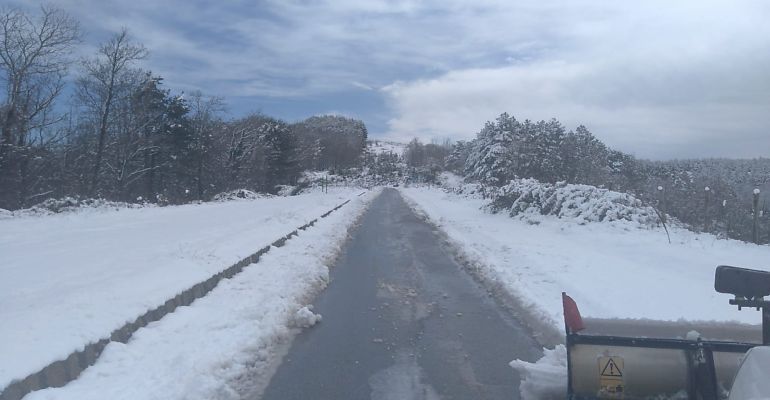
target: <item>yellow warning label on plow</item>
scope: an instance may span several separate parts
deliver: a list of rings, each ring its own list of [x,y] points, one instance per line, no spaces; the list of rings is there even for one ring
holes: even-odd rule
[[[599,382],[599,390],[598,397],[602,399],[623,399],[624,395],[624,378],[623,374],[624,366],[624,361],[622,357],[616,356],[605,356],[599,358],[598,362]]]

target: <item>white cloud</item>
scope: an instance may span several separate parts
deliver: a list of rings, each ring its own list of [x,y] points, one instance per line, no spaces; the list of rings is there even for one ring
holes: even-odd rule
[[[367,84],[356,81],[352,81],[351,84],[353,86],[357,88],[369,91],[375,90],[375,88]]]
[[[509,65],[456,69],[434,78],[395,82],[383,89],[393,110],[388,136],[403,140],[411,137],[469,139],[488,121],[505,111],[519,118],[540,119],[557,118],[570,128],[582,123],[611,145],[625,151],[652,158],[715,156],[753,157],[770,155],[770,145],[767,141],[767,111],[770,104],[770,82],[765,73],[770,67],[770,56],[766,51],[770,44],[770,30],[764,22],[770,15],[765,5],[754,2],[713,3],[709,2],[687,3],[684,7],[680,1],[675,8],[652,3],[609,10],[590,22],[570,19],[570,15],[551,15],[540,22],[557,24],[559,28],[548,32],[557,37],[570,37],[570,46],[559,47],[559,43],[543,47],[556,49],[529,59],[508,59]],[[516,43],[516,32],[508,38]]]

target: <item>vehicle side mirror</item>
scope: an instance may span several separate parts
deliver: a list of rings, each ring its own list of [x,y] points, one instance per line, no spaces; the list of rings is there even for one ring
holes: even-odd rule
[[[727,266],[717,266],[715,274],[715,290],[720,293],[734,294],[737,297],[749,299],[758,299],[770,295],[770,272]]]

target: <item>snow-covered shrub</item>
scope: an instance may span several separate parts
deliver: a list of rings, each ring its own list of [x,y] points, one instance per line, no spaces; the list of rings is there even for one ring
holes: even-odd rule
[[[298,186],[288,185],[278,185],[275,187],[279,190],[277,190],[277,195],[280,196],[284,197],[292,195],[296,193],[297,187]]]
[[[437,179],[437,183],[446,188],[454,189],[462,187],[465,183],[463,177],[454,173],[450,172],[443,172],[438,175]]]
[[[489,197],[490,190],[494,190],[494,187],[488,187],[481,184],[475,183],[467,183],[452,187],[445,187],[449,191],[467,198],[475,198],[480,199]]]
[[[65,197],[58,199],[49,199],[28,208],[17,210],[11,213],[12,216],[24,216],[47,215],[74,212],[84,209],[109,209],[111,210],[125,208],[140,208],[146,206],[143,204],[138,204],[119,202],[90,198],[82,199],[75,197]]]
[[[231,191],[219,193],[213,197],[213,201],[228,201],[233,200],[246,199],[250,200],[264,198],[272,197],[272,195],[259,193],[246,189],[237,189]]]
[[[654,209],[643,204],[640,200],[629,194],[616,192],[588,185],[581,185],[561,183],[554,184],[542,183],[534,179],[516,179],[490,193],[491,202],[488,207],[494,212],[506,211],[512,216],[552,215],[559,218],[570,219],[582,224],[586,223],[624,220],[634,222],[644,226],[651,226],[658,223],[658,216]]]
[[[490,192],[496,191],[495,186],[486,186],[476,182],[465,182],[464,178],[451,172],[442,172],[438,178],[438,182],[445,190],[462,196],[468,198],[488,198]]]
[[[13,217],[13,212],[10,211],[5,209],[0,208],[0,220],[9,218]]]

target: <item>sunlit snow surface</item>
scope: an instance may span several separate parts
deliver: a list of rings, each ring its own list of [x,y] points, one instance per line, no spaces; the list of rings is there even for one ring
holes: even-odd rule
[[[147,311],[160,305],[180,292],[233,264],[349,198],[354,197],[362,190],[337,188],[326,194],[318,192],[298,196],[216,202],[194,205],[115,210],[97,208],[50,216],[26,216],[0,220],[0,320],[5,321],[0,327],[0,387],[5,387],[11,380],[23,378],[101,338]]]
[[[231,279],[224,280],[208,295],[139,330],[127,344],[111,343],[94,366],[84,371],[80,378],[61,388],[33,392],[24,400],[55,399],[89,400],[182,399],[189,400],[249,398],[248,391],[269,377],[269,371],[281,356],[280,349],[294,334],[297,323],[320,322],[306,306],[317,292],[328,284],[328,267],[346,239],[348,229],[374,194],[370,193],[355,200],[289,241],[283,247],[274,248],[253,265]]]

